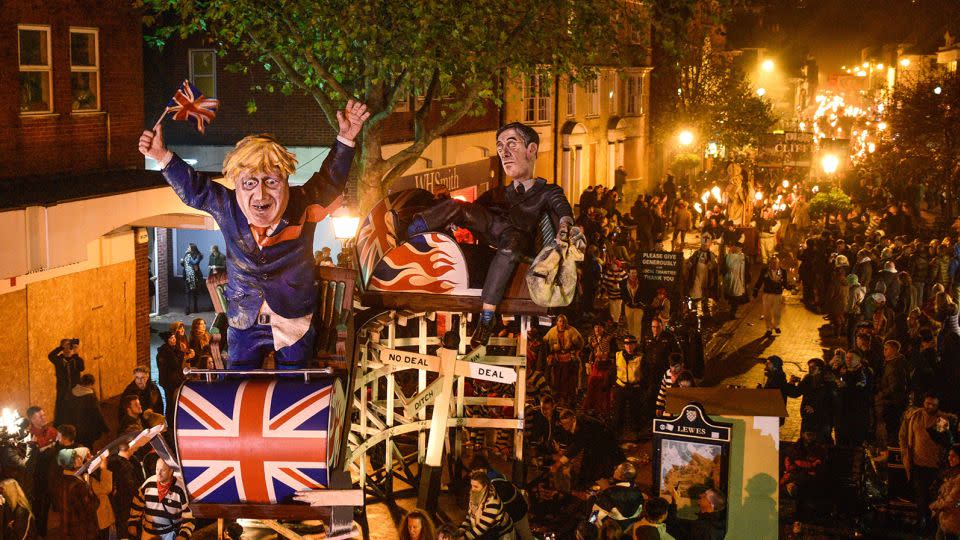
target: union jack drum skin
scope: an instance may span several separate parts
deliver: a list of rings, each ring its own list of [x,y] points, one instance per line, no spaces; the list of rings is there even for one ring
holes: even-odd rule
[[[319,489],[328,485],[328,470],[336,466],[344,423],[344,397],[340,381],[336,379],[305,380],[292,378],[259,378],[245,379],[230,378],[211,382],[196,380],[186,382],[179,391],[174,425],[178,457],[191,502],[227,504],[266,504],[289,503],[296,491]]]

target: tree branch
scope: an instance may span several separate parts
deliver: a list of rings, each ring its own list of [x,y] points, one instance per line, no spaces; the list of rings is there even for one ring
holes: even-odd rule
[[[320,89],[307,85],[302,75],[297,72],[289,62],[278,53],[267,48],[263,42],[251,30],[248,34],[251,40],[254,41],[261,51],[265,51],[267,55],[278,67],[286,78],[295,86],[299,88],[307,94],[313,97],[320,107],[331,126],[336,130],[338,126],[336,118],[336,112],[337,108],[333,103],[329,96]]]
[[[302,50],[307,61],[321,79],[345,99],[351,98],[352,94],[345,89],[342,85],[329,71],[324,65],[317,60],[311,49],[310,44],[295,40],[298,44],[298,48]],[[293,39],[303,33],[299,30],[294,28],[290,21],[294,19],[292,18],[281,18],[286,26],[289,33],[288,37]]]
[[[385,180],[391,179],[401,164],[407,163],[412,164],[436,137],[448,130],[467,114],[479,93],[479,86],[472,86],[450,107],[451,112],[444,117],[429,130],[425,129],[415,134],[414,142],[396,154],[384,160],[390,169],[389,173],[385,176]],[[402,173],[406,169],[401,169],[396,174]]]
[[[420,134],[424,129],[424,121],[430,106],[432,106],[439,83],[439,77],[440,75],[439,68],[435,68],[432,73],[430,82],[425,92],[423,104],[419,107],[414,116],[414,135],[415,139],[420,138]]]
[[[372,114],[368,120],[368,124],[376,124],[386,119],[393,111],[397,96],[406,83],[408,73],[405,68],[397,78],[396,82],[390,86],[386,94],[386,104],[383,109]]]

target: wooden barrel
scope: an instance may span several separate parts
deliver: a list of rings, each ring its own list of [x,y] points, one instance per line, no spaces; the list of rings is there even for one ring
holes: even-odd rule
[[[193,380],[186,382],[178,392],[174,426],[178,458],[192,503],[237,504],[281,504],[291,502],[296,491],[328,487],[328,471],[338,465],[340,440],[349,423],[344,421],[344,395],[340,381],[334,378],[309,380],[292,377],[266,377],[244,378],[227,377],[216,381]]]

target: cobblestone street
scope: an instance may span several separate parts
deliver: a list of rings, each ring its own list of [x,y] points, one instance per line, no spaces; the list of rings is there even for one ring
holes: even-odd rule
[[[713,336],[707,344],[705,377],[702,386],[738,386],[752,389],[764,382],[764,365],[761,359],[778,354],[784,361],[784,369],[788,378],[794,375],[802,377],[807,371],[806,363],[811,358],[824,356],[824,344],[818,329],[826,323],[821,315],[811,312],[801,303],[799,294],[786,293],[782,320],[782,334],[764,338],[765,327],[761,318],[761,304],[759,299],[754,299],[740,309],[736,320],[726,322]],[[787,404],[788,416],[781,430],[781,440],[794,442],[799,436],[800,421],[799,414],[799,399],[789,399]]]

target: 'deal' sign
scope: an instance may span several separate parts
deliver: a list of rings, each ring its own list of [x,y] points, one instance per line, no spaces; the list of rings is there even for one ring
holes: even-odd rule
[[[380,350],[380,361],[384,363],[398,365],[405,367],[410,368],[432,371],[436,372],[440,370],[440,360],[438,356],[427,355],[392,349],[385,348]]]
[[[465,362],[461,360],[457,362],[455,369],[455,375],[485,380],[493,382],[511,384],[517,381],[517,373],[513,368],[506,366],[497,366],[473,362]]]

